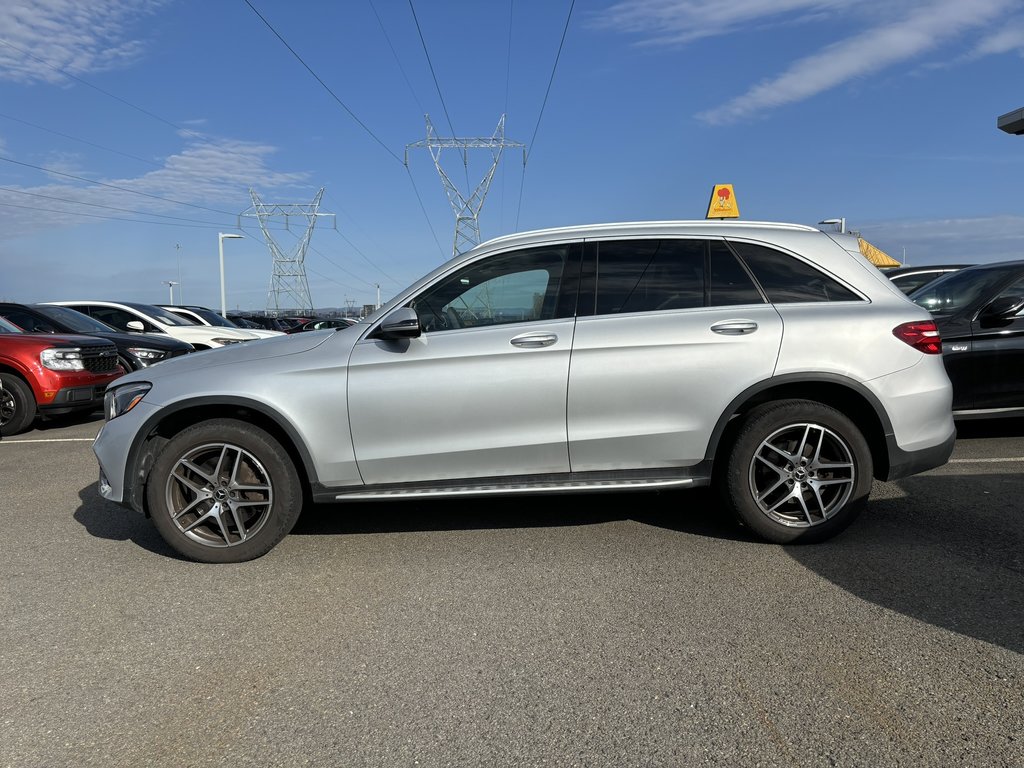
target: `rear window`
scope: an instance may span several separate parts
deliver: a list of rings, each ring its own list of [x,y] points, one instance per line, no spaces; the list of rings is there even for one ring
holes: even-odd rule
[[[772,248],[752,243],[729,241],[751,271],[772,303],[833,302],[863,301],[860,297],[829,276],[807,263]]]

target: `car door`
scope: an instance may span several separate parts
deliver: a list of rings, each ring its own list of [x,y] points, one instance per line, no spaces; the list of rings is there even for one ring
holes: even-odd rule
[[[364,339],[355,346],[349,363],[348,405],[354,450],[362,480],[368,484],[395,483],[568,472],[565,411],[569,361],[574,326],[573,305],[578,278],[579,245],[562,244],[488,255],[450,273],[418,293],[409,303],[418,313],[425,332],[418,338],[399,342]]]
[[[773,375],[783,333],[779,313],[767,303],[749,275],[723,241],[695,239],[602,240],[587,245],[569,379],[567,423],[570,463],[573,471],[677,467],[695,464],[704,458],[712,430],[729,401],[749,385]]]
[[[1024,408],[1024,310],[1010,317],[987,317],[983,307],[971,321],[972,347],[970,362],[971,366],[974,396],[973,408],[978,409]],[[1019,277],[992,297],[986,306],[994,301],[1019,297],[1024,298],[1024,277]]]

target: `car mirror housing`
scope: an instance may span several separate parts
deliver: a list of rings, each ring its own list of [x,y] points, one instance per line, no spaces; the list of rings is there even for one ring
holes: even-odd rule
[[[144,324],[140,321],[136,320],[131,320],[126,323],[127,330],[133,332],[144,332],[145,328]]]
[[[391,340],[417,338],[421,335],[422,329],[417,313],[411,307],[400,307],[386,316],[373,334],[373,338],[385,340]]]
[[[983,308],[979,314],[979,319],[985,323],[1008,321],[1020,312],[1024,307],[1024,296],[1005,296],[995,299]]]

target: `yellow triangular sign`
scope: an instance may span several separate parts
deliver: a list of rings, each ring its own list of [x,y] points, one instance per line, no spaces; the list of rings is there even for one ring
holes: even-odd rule
[[[901,266],[900,262],[893,258],[883,251],[862,238],[858,238],[859,248],[860,252],[874,265],[880,267],[892,266],[894,267]]]
[[[738,206],[732,184],[717,184],[713,188],[706,217],[707,219],[726,218],[739,218]]]

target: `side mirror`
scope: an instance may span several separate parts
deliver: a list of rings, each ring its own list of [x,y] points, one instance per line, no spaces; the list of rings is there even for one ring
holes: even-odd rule
[[[145,328],[144,324],[140,321],[136,320],[131,320],[126,323],[126,327],[128,331],[141,333],[145,332]]]
[[[985,325],[1007,323],[1024,308],[1024,296],[1004,296],[996,299],[983,308],[979,314],[978,319]]]
[[[400,307],[386,316],[372,334],[372,338],[387,340],[409,339],[421,336],[422,330],[418,315],[411,307]]]

